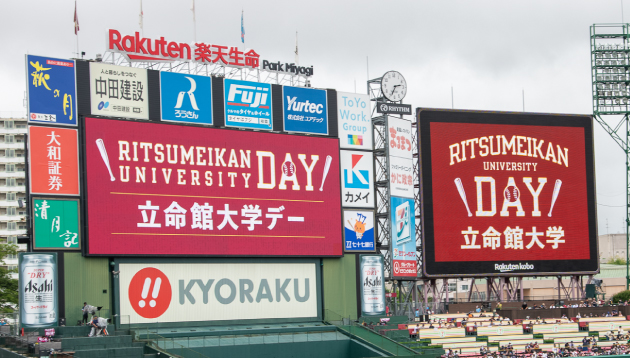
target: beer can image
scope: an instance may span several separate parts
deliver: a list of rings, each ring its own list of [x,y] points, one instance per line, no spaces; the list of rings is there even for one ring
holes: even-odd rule
[[[20,319],[22,327],[40,327],[55,326],[57,322],[58,299],[57,296],[57,277],[56,254],[42,254],[20,253],[20,260],[19,284],[20,306]]]
[[[360,261],[362,296],[362,315],[385,315],[385,295],[384,288],[383,265],[383,258],[379,255],[360,255]]]

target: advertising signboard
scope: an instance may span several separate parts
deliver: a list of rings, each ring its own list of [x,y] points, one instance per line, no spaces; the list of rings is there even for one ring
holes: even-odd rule
[[[344,207],[374,208],[374,168],[373,155],[371,152],[349,151],[340,150],[342,194],[342,202]]]
[[[160,87],[161,109],[162,120],[213,125],[212,106],[212,92],[211,77],[162,71],[160,74]]]
[[[415,207],[413,198],[400,198],[392,196],[390,200],[391,222],[392,274],[392,278],[407,277],[417,277],[416,251],[415,224]]]
[[[75,66],[74,61],[40,56],[26,55],[28,106],[28,121],[64,125],[77,125]]]
[[[296,320],[309,318],[316,320],[321,316],[321,305],[320,294],[318,290],[319,272],[318,262],[264,263],[238,263],[234,261],[211,263],[183,261],[175,263],[120,263],[117,270],[120,271],[118,292],[121,316],[128,316],[130,323],[153,323],[248,320],[255,319],[275,319]]]
[[[29,253],[21,252],[18,254],[19,268],[18,278],[19,284],[20,325],[23,327],[42,327],[57,326],[58,316],[58,294],[57,271],[57,253]]]
[[[388,114],[397,114],[408,115],[412,114],[412,110],[411,105],[396,103],[377,102],[376,107],[377,113]]]
[[[375,248],[374,212],[370,211],[344,210],[344,250],[347,252],[374,252]]]
[[[76,129],[44,127],[30,125],[28,129],[28,144],[30,192],[34,194],[61,195],[79,195],[78,143],[78,133]]]
[[[272,116],[271,85],[267,83],[262,83],[229,79],[224,79],[225,126],[230,127],[234,127],[265,130],[273,130],[273,125]]]
[[[382,255],[360,255],[361,290],[361,308],[362,316],[371,315],[385,315],[385,298],[384,275],[384,261]]]
[[[284,130],[290,132],[327,135],[328,131],[327,98],[325,90],[321,90],[301,87],[297,87],[283,86],[284,124]]]
[[[365,94],[361,94],[337,92],[338,120],[339,143],[341,148],[350,149],[369,150],[373,150],[373,137],[370,100],[369,95]]]
[[[519,274],[524,275],[551,273],[597,272],[598,268],[597,237],[595,210],[592,120],[591,116],[547,115],[421,110],[419,121],[422,171],[422,200],[424,268],[426,276]]]
[[[404,158],[389,156],[389,162],[390,178],[389,183],[391,196],[396,196],[408,198],[414,198],[413,171],[413,160]]]
[[[139,68],[130,67],[116,66],[99,62],[90,62],[90,86],[91,114],[95,115],[115,117],[122,117],[140,119],[149,119],[148,101],[149,101],[148,91],[147,70]]]
[[[86,118],[85,133],[87,190],[88,254],[103,255],[208,255],[235,256],[342,256],[341,216],[338,147],[337,138],[311,137],[173,125],[169,124]]]
[[[34,249],[52,249],[56,250],[65,249],[80,249],[79,210],[79,203],[78,199],[63,199],[37,198],[33,200],[33,223]]]
[[[392,156],[411,159],[413,154],[412,153],[413,145],[414,145],[412,137],[412,126],[410,121],[394,117],[388,117],[387,120],[388,126],[389,140],[388,153],[391,158]]]

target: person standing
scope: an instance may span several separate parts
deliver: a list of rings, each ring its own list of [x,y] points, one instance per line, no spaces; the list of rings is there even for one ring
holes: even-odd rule
[[[88,324],[88,316],[89,314],[94,315],[96,312],[96,308],[93,306],[87,304],[87,302],[84,302],[84,305],[82,309],[83,314],[83,318],[82,323]]]

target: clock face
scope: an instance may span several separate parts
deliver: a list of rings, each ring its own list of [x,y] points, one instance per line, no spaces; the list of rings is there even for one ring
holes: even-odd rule
[[[381,89],[383,94],[385,98],[391,101],[397,102],[402,100],[405,96],[407,91],[407,86],[406,81],[400,73],[396,71],[387,71],[383,76],[381,82]]]

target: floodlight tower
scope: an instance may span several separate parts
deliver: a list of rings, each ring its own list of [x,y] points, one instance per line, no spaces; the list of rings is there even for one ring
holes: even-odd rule
[[[630,107],[630,24],[594,24],[590,29],[591,67],[593,102],[593,114],[595,119],[622,149],[626,157],[626,212],[625,216],[626,226],[626,291],[630,283],[629,252],[628,248],[630,239],[628,229],[630,222],[630,188],[629,184],[630,172],[630,131],[629,123]]]

